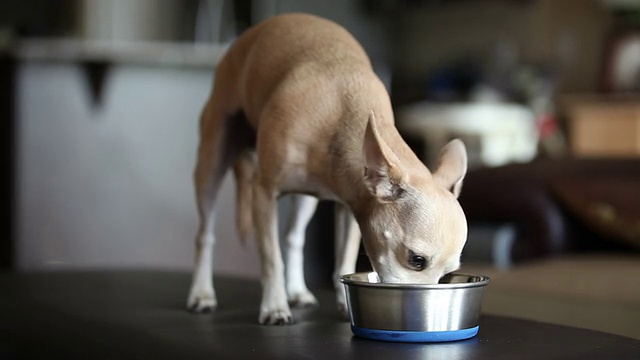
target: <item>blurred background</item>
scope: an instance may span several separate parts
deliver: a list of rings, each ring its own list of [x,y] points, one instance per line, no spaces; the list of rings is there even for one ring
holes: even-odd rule
[[[0,266],[5,270],[30,271],[143,268],[190,271],[197,223],[191,176],[195,161],[198,115],[211,90],[217,63],[233,40],[252,24],[279,13],[308,12],[329,18],[348,28],[363,45],[392,96],[398,128],[419,157],[432,167],[440,148],[453,137],[463,138],[469,150],[470,168],[460,200],[470,223],[469,239],[463,257],[465,270],[484,272],[493,278],[485,303],[485,311],[607,331],[640,338],[640,111],[640,1],[636,0],[207,0],[5,0],[0,3],[0,114],[4,140],[2,162],[8,174],[3,193],[6,208],[0,240]],[[257,279],[260,266],[254,245],[240,246],[235,229],[235,189],[230,177],[226,178],[220,197],[214,272]],[[333,254],[332,205],[322,202],[307,232],[306,265],[310,284],[329,285]],[[281,220],[290,210],[286,197],[280,203]],[[363,252],[359,265],[367,267]]]

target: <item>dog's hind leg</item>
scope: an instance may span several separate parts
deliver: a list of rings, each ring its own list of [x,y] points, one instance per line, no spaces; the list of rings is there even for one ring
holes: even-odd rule
[[[343,285],[340,281],[340,276],[355,272],[358,253],[360,248],[361,234],[358,225],[349,209],[344,204],[336,203],[335,212],[335,269],[333,274],[333,278],[338,310],[343,317],[348,318],[345,290]]]
[[[292,207],[285,236],[287,246],[286,257],[286,286],[289,303],[293,306],[313,306],[317,305],[317,301],[313,294],[308,290],[304,276],[304,255],[303,251],[307,226],[317,208],[318,198],[307,195],[292,195]]]
[[[200,313],[213,311],[217,305],[212,276],[213,260],[215,209],[215,204],[218,192],[225,174],[230,165],[233,154],[228,148],[226,141],[228,129],[228,121],[220,111],[213,103],[209,102],[202,113],[200,141],[196,166],[194,176],[197,206],[200,224],[196,239],[195,266],[191,287],[187,302],[187,307],[190,311]]]

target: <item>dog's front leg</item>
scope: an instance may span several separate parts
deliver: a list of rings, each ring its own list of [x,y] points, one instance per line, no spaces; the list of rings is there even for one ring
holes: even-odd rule
[[[284,278],[284,269],[277,232],[277,206],[276,193],[272,188],[261,183],[260,178],[256,177],[253,190],[254,199],[253,206],[253,214],[255,230],[255,235],[258,245],[261,262],[263,292],[260,309],[259,320],[260,324],[279,325],[292,324],[292,314],[287,302]]]
[[[360,246],[361,234],[359,228],[355,219],[347,207],[342,204],[337,203],[335,209],[335,267],[333,275],[333,280],[336,293],[337,306],[340,314],[346,319],[348,319],[348,312],[344,285],[340,282],[340,276],[355,272],[357,259]]]
[[[317,305],[317,300],[313,294],[308,290],[304,276],[304,248],[307,226],[316,210],[318,202],[318,198],[308,195],[292,195],[292,207],[288,226],[285,237],[287,245],[286,268],[286,286],[289,303],[294,306],[313,306]]]

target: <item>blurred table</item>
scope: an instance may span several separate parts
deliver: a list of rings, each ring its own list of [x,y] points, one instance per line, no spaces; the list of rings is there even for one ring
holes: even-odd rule
[[[637,359],[640,355],[640,341],[593,331],[493,316],[483,316],[478,337],[463,341],[437,344],[412,344],[379,342],[352,337],[348,322],[338,321],[333,294],[329,289],[315,291],[321,303],[320,309],[294,309],[297,324],[282,327],[262,326],[257,323],[260,289],[259,282],[222,277],[215,278],[220,309],[213,315],[191,315],[184,310],[186,296],[190,283],[190,275],[186,273],[160,272],[121,272],[71,272],[16,274],[0,274],[0,358],[104,358],[133,359],[148,358],[215,359],[236,358],[240,359],[303,358],[341,359],[346,358],[385,359]]]

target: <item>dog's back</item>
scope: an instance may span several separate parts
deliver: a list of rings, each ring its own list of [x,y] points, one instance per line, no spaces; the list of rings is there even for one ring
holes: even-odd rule
[[[336,200],[342,197],[341,192],[350,187],[335,182],[355,180],[342,177],[332,171],[362,163],[362,144],[353,140],[354,132],[359,137],[363,136],[368,117],[374,110],[380,119],[386,119],[392,127],[393,116],[387,90],[374,72],[366,52],[348,31],[331,21],[307,14],[287,14],[272,18],[248,30],[234,44],[217,69],[212,101],[218,101],[217,108],[225,108],[228,115],[239,113],[243,115],[231,121],[246,120],[255,131],[252,137],[257,142],[251,144],[234,142],[231,147],[255,147],[258,158],[257,168],[269,173],[281,192],[302,192]],[[239,131],[230,131],[237,137]],[[248,129],[236,124],[235,128]],[[335,161],[344,162],[342,166]]]
[[[232,107],[242,108],[250,121],[255,127],[266,104],[276,93],[283,82],[307,81],[314,78],[318,80],[334,77],[353,71],[354,67],[370,68],[370,62],[365,52],[356,40],[344,29],[331,21],[307,14],[289,14],[274,17],[246,31],[231,48],[217,69],[216,86],[222,87],[231,97],[229,103]],[[320,74],[309,75],[313,72],[325,72],[324,77]],[[329,84],[312,84],[316,87]],[[292,104],[294,99],[288,99]]]

